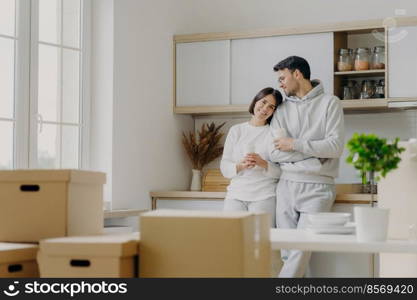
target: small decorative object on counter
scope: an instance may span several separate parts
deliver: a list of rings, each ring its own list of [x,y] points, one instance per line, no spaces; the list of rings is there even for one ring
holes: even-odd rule
[[[357,71],[369,70],[369,49],[367,48],[357,48],[355,52],[354,70]]]
[[[402,152],[406,149],[398,146],[399,138],[396,138],[393,142],[389,142],[384,138],[380,138],[374,134],[361,134],[355,133],[348,142],[347,145],[349,152],[346,162],[352,164],[356,169],[360,171],[360,175],[362,179],[363,191],[366,193],[376,194],[377,190],[376,181],[380,180],[380,176],[385,177],[387,173],[397,168],[400,161],[401,161],[400,154]],[[376,173],[380,174],[375,177]]]
[[[372,49],[371,62],[370,68],[373,69],[385,69],[385,47],[383,46],[377,46]]]
[[[353,68],[353,64],[352,59],[349,52],[349,49],[345,49],[341,48],[343,49],[339,49],[339,59],[337,65],[337,70],[341,72],[347,71],[351,71]]]
[[[224,134],[219,130],[224,126],[224,122],[217,127],[213,121],[211,124],[202,123],[201,131],[197,131],[197,135],[190,131],[187,136],[183,131],[182,142],[189,158],[191,159],[193,170],[192,172],[193,176],[191,183],[191,190],[196,191],[201,191],[201,171],[205,165],[206,165],[223,154],[223,146],[219,143]]]

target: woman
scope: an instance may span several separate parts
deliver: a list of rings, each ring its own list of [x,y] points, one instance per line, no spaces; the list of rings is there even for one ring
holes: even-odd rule
[[[224,211],[239,211],[264,212],[269,213],[271,217],[271,226],[275,228],[275,218],[276,196],[275,191],[280,173],[280,169],[277,164],[270,162],[270,148],[273,143],[273,137],[271,134],[269,125],[276,107],[282,103],[282,96],[280,92],[270,87],[260,90],[252,101],[249,110],[252,116],[249,121],[231,127],[227,136],[220,166],[221,171],[224,177],[232,179],[227,189],[227,194],[224,203]]]

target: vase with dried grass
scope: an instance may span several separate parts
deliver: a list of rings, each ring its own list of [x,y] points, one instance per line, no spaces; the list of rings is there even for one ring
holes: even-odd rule
[[[192,178],[190,190],[195,191],[201,191],[201,174],[203,167],[223,154],[223,146],[219,144],[220,140],[224,134],[219,130],[224,126],[225,122],[217,126],[213,121],[209,124],[203,123],[199,132],[197,129],[197,134],[190,132],[187,134],[183,132],[182,141],[187,154],[191,161],[193,170],[192,171],[193,176]]]

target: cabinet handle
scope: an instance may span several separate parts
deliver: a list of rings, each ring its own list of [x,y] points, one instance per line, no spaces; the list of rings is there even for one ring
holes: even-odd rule
[[[40,186],[38,185],[21,185],[20,188],[21,191],[24,192],[38,192],[40,190]]]
[[[91,264],[89,260],[77,260],[75,259],[70,261],[70,265],[73,267],[89,267]]]
[[[23,266],[20,264],[12,264],[14,265],[9,265],[8,268],[8,272],[10,273],[14,273],[19,272],[23,270]]]

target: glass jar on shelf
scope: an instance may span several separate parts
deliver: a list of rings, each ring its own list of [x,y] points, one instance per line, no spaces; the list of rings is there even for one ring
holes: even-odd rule
[[[351,57],[349,53],[349,49],[345,49],[341,48],[343,49],[339,49],[339,58],[337,64],[337,70],[340,72],[351,71],[353,68],[353,63]]]
[[[385,84],[384,79],[381,79],[376,86],[374,97],[375,98],[385,98]]]
[[[348,87],[350,86],[345,85],[344,87],[343,85],[343,93],[342,100],[349,100],[353,99],[352,92],[351,94],[352,90]]]
[[[347,86],[348,86],[351,92],[352,99],[359,99],[360,95],[360,89],[358,85],[356,80],[348,80]]]
[[[369,48],[357,48],[355,52],[354,69],[356,71],[370,70],[369,69]]]
[[[363,80],[362,82],[360,95],[360,99],[368,99],[372,98],[373,94],[373,89],[372,85],[371,80]]]
[[[371,69],[385,69],[385,47],[383,46],[377,46],[372,49],[372,52],[370,66]]]

